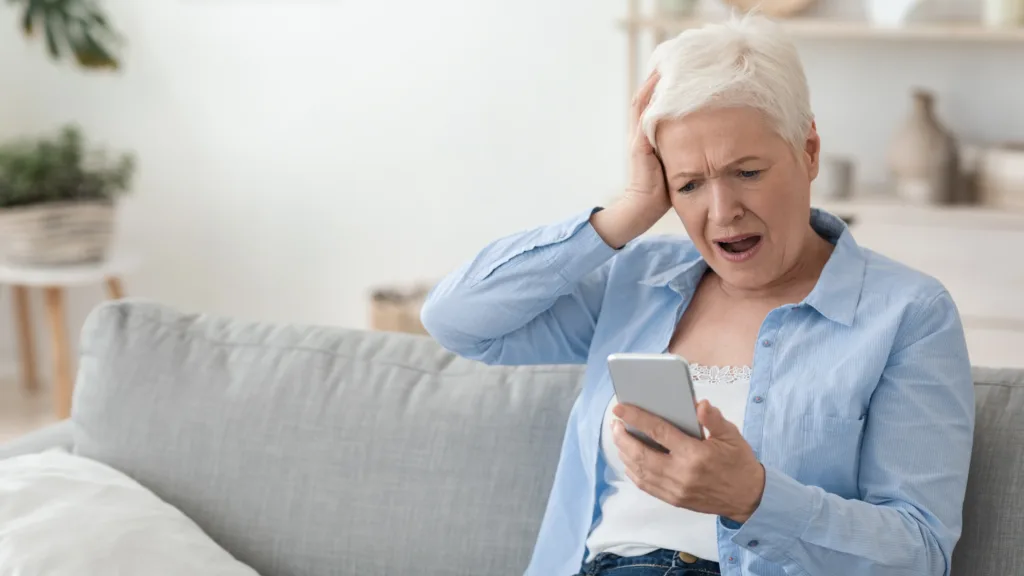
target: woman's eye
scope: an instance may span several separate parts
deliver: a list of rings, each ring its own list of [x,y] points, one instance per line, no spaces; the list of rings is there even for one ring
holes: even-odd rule
[[[691,181],[679,189],[678,191],[682,193],[686,193],[694,191],[696,188],[696,183]]]
[[[748,179],[754,179],[761,175],[762,171],[760,170],[740,170],[738,173],[741,178]]]

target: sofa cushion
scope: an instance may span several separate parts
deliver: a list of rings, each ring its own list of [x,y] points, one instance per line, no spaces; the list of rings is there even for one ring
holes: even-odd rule
[[[280,326],[184,313],[141,301],[102,305],[91,314],[83,331],[80,368],[73,409],[76,452],[122,470],[190,517],[233,555],[265,576],[283,575],[372,574],[465,575],[521,573],[527,564],[551,484],[568,413],[577,394],[580,372],[576,367],[493,368],[459,359],[426,337],[315,327]]]
[[[953,576],[1002,576],[1019,573],[1024,565],[1024,372],[1009,370],[975,369],[976,411],[975,439],[964,509],[964,525],[961,538],[954,552],[952,571]]]
[[[56,448],[42,453],[21,455],[0,461],[0,576],[62,576],[144,574],[148,576],[179,576],[185,574],[201,574],[205,576],[258,576],[252,569],[238,562],[213,542],[186,516],[122,473],[103,464]]]

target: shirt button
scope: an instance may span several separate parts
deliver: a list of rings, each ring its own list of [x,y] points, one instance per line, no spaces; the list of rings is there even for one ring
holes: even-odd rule
[[[755,548],[759,545],[759,541],[757,540],[750,540],[748,544],[750,548]]]
[[[736,561],[735,557],[733,556],[729,556],[728,558],[728,562],[731,563],[735,563]]]
[[[772,341],[767,339],[763,339],[761,343],[763,347],[767,348],[772,346]]]
[[[754,403],[759,404],[763,403],[764,399],[760,396],[756,396],[753,400]]]

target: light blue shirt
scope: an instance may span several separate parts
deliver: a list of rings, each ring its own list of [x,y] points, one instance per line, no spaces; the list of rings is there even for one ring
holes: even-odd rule
[[[814,575],[843,576],[949,575],[951,553],[959,538],[974,428],[974,393],[963,329],[953,301],[940,282],[857,245],[841,219],[814,209],[810,224],[836,246],[814,289],[801,303],[779,307],[768,314],[760,329],[754,354],[752,378],[742,432],[766,470],[764,493],[757,511],[742,525],[722,518],[717,525],[722,574],[751,576]],[[599,446],[603,415],[613,393],[605,358],[613,352],[663,353],[707,266],[686,237],[644,237],[617,251],[605,244],[589,223],[589,211],[564,222],[520,233],[494,242],[432,290],[422,314],[425,326],[448,350],[491,364],[587,364],[584,384],[569,418],[555,480],[527,576],[569,576],[577,573],[586,554],[585,540],[599,516],[605,464]]]

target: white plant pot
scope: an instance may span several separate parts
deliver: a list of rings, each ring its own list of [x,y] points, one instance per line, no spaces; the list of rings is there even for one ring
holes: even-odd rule
[[[34,205],[22,207],[0,209],[0,255],[6,263],[25,266],[53,266],[79,264],[100,261],[106,258],[113,237],[115,214],[114,204],[105,202],[70,202]]]

